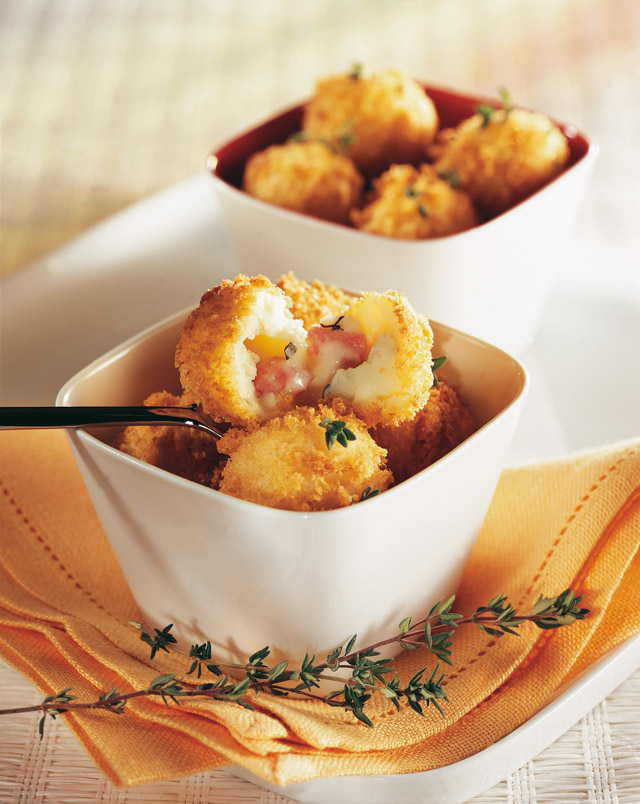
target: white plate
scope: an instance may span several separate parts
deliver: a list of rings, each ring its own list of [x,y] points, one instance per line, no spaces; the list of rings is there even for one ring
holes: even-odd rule
[[[199,175],[137,204],[4,280],[0,297],[1,346],[0,361],[0,402],[5,405],[52,404],[61,385],[80,368],[138,331],[184,306],[195,304],[204,290],[237,272],[207,176]],[[637,369],[640,322],[637,296],[602,282],[580,281],[583,253],[576,237],[569,262],[552,295],[536,342],[521,358],[531,374],[531,389],[510,454],[511,462],[544,458],[637,436],[640,432],[640,374]],[[270,787],[237,767],[231,770],[238,775],[309,804],[351,802],[360,798],[379,803],[428,802],[458,804],[498,782],[548,745],[640,666],[640,636],[610,654],[537,715],[495,745],[457,764],[419,774],[315,780],[285,788]]]

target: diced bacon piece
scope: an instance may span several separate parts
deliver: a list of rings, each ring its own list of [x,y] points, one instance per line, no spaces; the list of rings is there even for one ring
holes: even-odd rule
[[[280,355],[261,359],[257,364],[257,372],[254,381],[255,390],[258,395],[272,394],[279,395],[285,393],[297,393],[307,388],[312,378],[311,374],[292,361],[287,360],[284,356]]]
[[[332,376],[338,369],[351,368],[358,366],[367,359],[369,350],[364,334],[357,332],[350,332],[337,328],[314,326],[309,331],[309,345],[307,356],[310,369],[317,375]]]

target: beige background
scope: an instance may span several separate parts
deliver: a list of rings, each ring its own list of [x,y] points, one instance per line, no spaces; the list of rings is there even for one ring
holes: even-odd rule
[[[622,239],[634,236],[640,208],[636,192],[640,152],[634,145],[640,132],[640,3],[632,0],[257,0],[2,0],[0,7],[0,112],[2,123],[2,271],[9,272],[58,245],[116,211],[201,169],[205,154],[226,137],[309,95],[316,77],[345,69],[358,60],[372,66],[401,66],[427,82],[493,95],[504,84],[516,101],[575,123],[597,136],[603,147],[594,182],[600,193],[589,207],[605,237],[618,250]]]

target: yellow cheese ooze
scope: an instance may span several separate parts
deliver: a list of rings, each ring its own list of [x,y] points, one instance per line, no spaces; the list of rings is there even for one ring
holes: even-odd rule
[[[381,334],[389,333],[395,320],[390,304],[384,299],[379,299],[365,298],[359,303],[353,306],[349,310],[349,316],[353,316],[359,323],[368,343],[369,347],[374,343]]]
[[[289,342],[285,339],[269,336],[265,334],[258,334],[255,338],[245,340],[244,344],[246,348],[255,353],[261,359],[277,356],[284,356],[284,350]]]

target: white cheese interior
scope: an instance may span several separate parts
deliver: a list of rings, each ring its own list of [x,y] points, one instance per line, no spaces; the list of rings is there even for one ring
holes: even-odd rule
[[[245,346],[245,341],[254,339],[257,335],[266,335],[294,343],[297,348],[296,356],[299,360],[306,350],[307,334],[301,321],[294,319],[288,308],[286,299],[277,293],[266,290],[258,294],[250,314],[243,321],[244,326],[240,337],[235,346],[235,364],[237,368],[237,386],[240,396],[260,415],[266,415],[272,411],[269,405],[263,405],[256,395],[254,381],[257,372],[256,367],[260,357]]]

